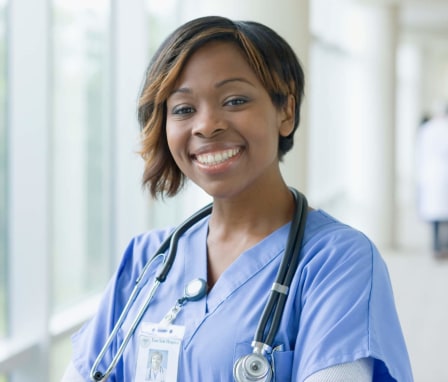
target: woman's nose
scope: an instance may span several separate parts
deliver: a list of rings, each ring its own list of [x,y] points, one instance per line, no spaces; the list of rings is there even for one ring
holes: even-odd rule
[[[193,134],[199,136],[207,138],[212,137],[218,134],[226,129],[226,124],[224,120],[221,115],[217,112],[212,110],[203,110],[198,113],[193,129]]]

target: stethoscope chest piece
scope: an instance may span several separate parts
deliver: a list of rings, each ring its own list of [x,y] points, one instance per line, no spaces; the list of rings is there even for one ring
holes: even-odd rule
[[[271,366],[265,356],[258,353],[252,353],[243,357],[242,357],[235,363],[233,371],[235,381],[240,382],[246,382],[253,381],[266,382],[271,381],[272,377],[272,371]]]

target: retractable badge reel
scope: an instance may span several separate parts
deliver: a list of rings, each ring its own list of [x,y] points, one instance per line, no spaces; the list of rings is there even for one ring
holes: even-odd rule
[[[171,324],[177,316],[180,311],[185,304],[190,301],[196,301],[201,299],[206,293],[206,289],[207,283],[202,279],[198,278],[191,281],[185,286],[184,293],[183,297],[179,298],[176,303],[168,312],[164,317],[160,323],[160,327],[165,327]]]

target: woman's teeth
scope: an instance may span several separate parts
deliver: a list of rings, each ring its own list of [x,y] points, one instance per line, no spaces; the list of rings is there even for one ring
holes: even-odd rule
[[[228,150],[212,153],[197,155],[196,158],[199,163],[207,165],[215,165],[223,162],[233,157],[239,153],[241,149],[237,148],[233,148]]]

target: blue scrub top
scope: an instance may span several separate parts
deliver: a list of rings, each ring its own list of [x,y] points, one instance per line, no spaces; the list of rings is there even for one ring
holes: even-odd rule
[[[292,282],[284,313],[273,346],[283,346],[273,353],[276,381],[302,381],[321,369],[367,357],[374,358],[374,381],[413,382],[409,360],[394,302],[388,271],[376,248],[366,236],[350,227],[339,222],[321,210],[308,212],[300,265]],[[260,317],[273,284],[285,249],[290,223],[288,223],[239,256],[221,276],[206,297],[186,304],[174,323],[185,326],[185,334],[179,358],[178,382],[205,381],[233,381],[232,369],[237,359],[252,352],[251,343]],[[108,285],[96,315],[73,336],[74,364],[81,375],[88,381],[90,369],[126,302],[143,267],[171,229],[148,232],[133,239],[126,251],[115,275]],[[188,230],[180,239],[175,263],[165,282],[161,285],[142,321],[157,323],[183,294],[184,286],[194,278],[207,279],[206,239],[208,227],[208,216]],[[138,339],[135,334],[109,381],[120,382],[133,381],[137,362]],[[160,262],[156,261],[149,272],[147,284],[139,295],[111,348],[115,351],[142,303]],[[99,369],[104,371],[112,356],[109,351]]]

